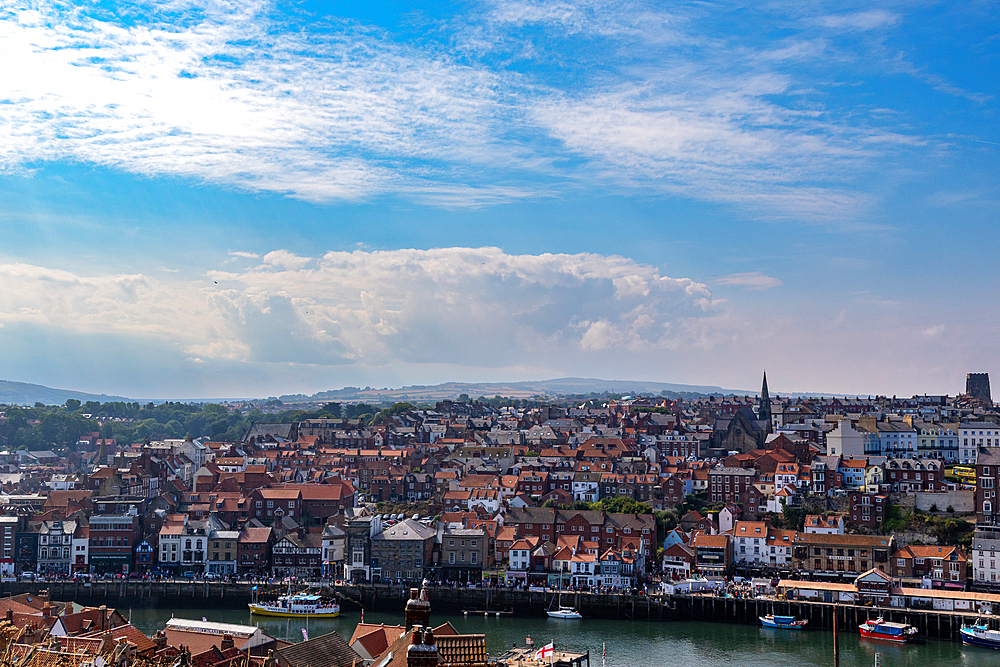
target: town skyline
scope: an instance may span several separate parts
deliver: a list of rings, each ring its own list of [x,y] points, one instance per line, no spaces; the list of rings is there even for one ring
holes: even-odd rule
[[[330,387],[312,393],[278,394],[265,392],[258,395],[206,396],[128,396],[116,394],[99,394],[0,379],[0,405],[29,405],[37,403],[50,406],[63,405],[68,400],[107,402],[122,401],[185,401],[193,403],[206,402],[262,402],[275,399],[293,404],[340,402],[369,402],[386,405],[398,400],[419,404],[441,400],[469,400],[501,398],[508,399],[570,400],[574,396],[605,397],[613,395],[660,396],[678,397],[683,396],[758,396],[761,389],[738,389],[707,385],[692,385],[652,381],[587,378],[552,378],[546,380],[498,382],[448,382],[425,385],[405,385],[397,387],[357,386]],[[802,392],[772,391],[773,396],[788,399],[820,399],[824,398],[879,397],[959,396],[968,393],[967,388],[948,392],[920,392],[906,395],[865,392],[842,393],[813,391]],[[971,375],[985,375],[987,388],[989,384],[988,373]]]

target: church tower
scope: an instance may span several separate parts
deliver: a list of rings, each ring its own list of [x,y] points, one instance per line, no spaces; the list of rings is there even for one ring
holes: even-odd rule
[[[758,411],[758,419],[767,422],[767,431],[769,434],[772,430],[772,414],[766,376],[766,370],[763,375],[763,380]]]

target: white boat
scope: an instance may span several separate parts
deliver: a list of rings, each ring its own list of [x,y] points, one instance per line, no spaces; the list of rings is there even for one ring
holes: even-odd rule
[[[582,615],[572,607],[564,607],[560,606],[557,610],[548,610],[547,615],[552,618],[569,619],[582,619]]]
[[[582,619],[582,615],[573,607],[562,606],[561,601],[561,589],[559,592],[559,602],[558,609],[554,610],[547,610],[547,615],[552,618],[569,619]]]
[[[320,595],[304,593],[291,594],[290,590],[288,594],[280,596],[276,601],[268,602],[261,602],[256,599],[248,605],[252,614],[267,616],[290,617],[328,618],[338,617],[340,610],[339,604],[335,602],[324,602]]]

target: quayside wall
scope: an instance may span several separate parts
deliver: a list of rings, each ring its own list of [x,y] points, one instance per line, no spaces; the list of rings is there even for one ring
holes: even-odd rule
[[[878,608],[810,601],[725,598],[706,595],[676,596],[651,596],[562,592],[561,603],[565,606],[574,606],[587,618],[664,621],[693,621],[759,624],[759,617],[770,613],[807,619],[812,629],[832,629],[833,615],[837,614],[840,631],[854,633],[861,622],[880,615],[889,621],[904,622],[914,625],[922,637],[958,641],[960,627],[976,618],[975,614],[927,610]],[[117,606],[163,606],[203,608],[210,599],[214,605],[238,608],[250,601],[253,595],[252,584],[184,581],[157,582],[126,580],[85,583],[69,581],[39,582],[0,582],[0,596],[47,591],[52,600],[74,600],[81,604]],[[560,603],[557,594],[549,592],[500,589],[441,588],[430,588],[432,608],[439,613],[458,613],[513,612],[519,616],[544,616],[545,610]],[[364,609],[401,614],[409,595],[407,587],[380,585],[345,585],[326,588],[326,594],[338,596],[345,611]],[[262,585],[258,586],[262,598],[273,597],[287,590],[283,584]]]

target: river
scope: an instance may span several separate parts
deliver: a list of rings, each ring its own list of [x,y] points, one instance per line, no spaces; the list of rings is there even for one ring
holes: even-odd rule
[[[521,646],[529,635],[538,646],[553,640],[558,649],[580,652],[591,651],[591,667],[601,667],[601,645],[606,645],[606,667],[716,667],[720,665],[734,665],[740,667],[777,667],[811,665],[833,665],[833,637],[831,632],[774,630],[751,626],[720,623],[662,622],[587,619],[571,621],[542,618],[431,615],[434,626],[449,620],[459,632],[485,634],[490,655],[498,655],[515,643]],[[872,667],[876,651],[881,651],[881,667],[996,667],[1000,662],[1000,652],[974,647],[965,647],[956,642],[926,641],[911,645],[899,646],[864,639],[855,631],[840,634],[841,667]],[[171,616],[244,624],[250,621],[249,613],[237,609],[153,608],[136,608],[132,610],[122,609],[139,629],[150,635],[162,627]],[[306,623],[299,619],[254,617],[254,622],[270,635],[291,641],[301,641]],[[346,612],[340,618],[309,620],[308,633],[312,638],[335,630],[348,640],[360,618],[359,612]],[[367,623],[403,624],[401,609],[399,614],[365,613]]]

